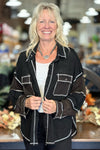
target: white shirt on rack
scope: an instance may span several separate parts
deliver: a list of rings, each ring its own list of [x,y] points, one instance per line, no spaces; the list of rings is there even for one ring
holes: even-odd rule
[[[44,89],[47,76],[48,72],[49,66],[50,63],[42,63],[36,62],[36,76],[38,84],[39,87],[42,100],[43,102],[44,93]],[[38,110],[38,112],[43,113],[42,102],[41,103],[41,104]]]

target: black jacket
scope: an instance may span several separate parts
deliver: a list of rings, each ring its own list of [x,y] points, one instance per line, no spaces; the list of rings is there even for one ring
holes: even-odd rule
[[[57,105],[57,109],[55,114],[49,114],[51,115],[45,114],[45,116],[46,136],[46,144],[53,144],[57,142],[61,141],[67,138],[72,135],[73,136],[76,132],[75,114],[81,107],[84,101],[85,97],[85,88],[83,76],[83,70],[81,64],[77,55],[73,49],[69,48],[62,47],[61,45],[57,43],[57,56],[55,60],[50,64],[47,78],[45,86],[45,90],[44,95],[47,99],[51,99],[55,100]],[[26,58],[26,53],[25,51],[21,53],[18,60],[14,77],[11,87],[10,93],[10,97],[11,99],[16,112],[20,113],[21,117],[21,128],[22,136],[28,140],[32,144],[36,144],[38,143],[37,134],[39,115],[38,111],[29,109],[24,107],[25,99],[28,97],[33,96],[31,95],[40,96],[40,93],[38,85],[35,74],[36,69],[35,60],[35,54],[37,49],[37,45],[34,50],[35,51],[31,51],[30,55]]]

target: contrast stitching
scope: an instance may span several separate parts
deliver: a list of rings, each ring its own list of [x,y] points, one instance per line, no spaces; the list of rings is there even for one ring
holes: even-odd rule
[[[70,98],[67,98],[72,104],[74,110],[78,111],[79,110],[74,107],[74,104]]]
[[[76,76],[73,82],[75,82],[76,81],[78,77],[80,77],[83,73],[82,72]]]
[[[66,139],[71,135],[72,131],[71,129],[70,132],[66,137],[65,137],[58,140],[56,140],[53,142],[45,142],[48,144],[54,144],[61,141]]]

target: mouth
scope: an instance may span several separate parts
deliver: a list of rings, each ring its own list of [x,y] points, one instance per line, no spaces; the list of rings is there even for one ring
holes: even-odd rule
[[[47,31],[42,33],[46,34],[50,34],[52,32],[49,31]]]

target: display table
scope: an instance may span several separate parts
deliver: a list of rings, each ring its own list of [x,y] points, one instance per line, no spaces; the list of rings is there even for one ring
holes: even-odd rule
[[[98,127],[90,123],[77,123],[78,132],[76,136],[75,135],[73,139],[72,140],[72,149],[75,150],[86,150],[84,149],[92,150],[94,149],[95,150],[99,149],[100,150],[100,127]],[[13,131],[1,128],[0,129],[0,150],[23,150],[25,149],[22,138],[20,133],[20,129],[18,128]]]
[[[92,124],[93,123],[77,123],[77,130],[78,132],[76,136],[74,136],[74,138],[72,140],[72,148],[75,149],[82,150],[80,149],[85,150],[85,149],[92,150],[98,150],[98,149],[100,150],[100,127],[97,126]]]

